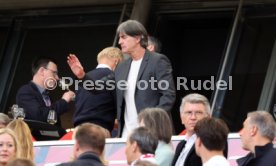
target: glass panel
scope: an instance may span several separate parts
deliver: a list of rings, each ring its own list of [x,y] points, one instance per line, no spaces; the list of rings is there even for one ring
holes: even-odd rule
[[[276,18],[247,18],[244,24],[243,32],[241,37],[240,42],[237,53],[237,57],[235,61],[233,71],[232,70],[233,89],[232,91],[228,91],[225,98],[224,106],[222,110],[222,118],[227,122],[229,126],[232,131],[238,131],[242,127],[242,123],[246,117],[247,113],[253,111],[257,109],[266,74],[270,58],[271,58],[273,46],[276,36],[275,27],[276,29]]]
[[[188,17],[178,15],[164,16],[159,18],[158,26],[154,35],[162,41],[162,51],[172,62],[174,78],[177,89],[177,96],[175,106],[171,112],[174,124],[176,134],[180,133],[183,129],[183,125],[181,123],[179,115],[179,107],[181,103],[181,99],[187,94],[194,92],[203,94],[210,99],[213,92],[214,91],[203,87],[203,82],[209,80],[216,80],[217,75],[222,58],[232,20],[231,16],[217,17],[217,14],[206,14],[203,18],[202,15],[195,17],[195,15]],[[179,84],[185,79],[187,82],[186,87]]]
[[[7,39],[9,27],[0,27],[0,64],[2,64],[2,61],[4,49],[5,43]]]

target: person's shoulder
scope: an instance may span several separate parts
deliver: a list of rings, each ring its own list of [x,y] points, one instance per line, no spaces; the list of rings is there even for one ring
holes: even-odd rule
[[[56,166],[84,166],[82,165],[89,166],[102,166],[104,165],[99,162],[96,162],[92,160],[77,160],[70,162],[62,163]]]
[[[272,145],[272,148],[270,148],[269,153],[272,153],[270,154],[276,155],[276,145]],[[276,158],[275,159],[276,161]]]
[[[29,92],[35,90],[35,86],[36,86],[34,83],[30,82],[28,83],[23,85],[19,88],[18,93],[22,92],[29,91]]]
[[[169,61],[168,57],[165,55],[160,53],[154,52],[150,52],[149,55],[150,53],[149,59],[151,59],[157,61],[163,60],[168,61]]]
[[[167,151],[168,152],[173,151],[173,146],[170,144],[168,144],[163,141],[159,141],[157,149]]]
[[[97,71],[108,74],[113,73],[113,71],[111,69],[107,68],[98,68]]]
[[[104,166],[100,161],[87,158],[88,159],[78,159],[74,161],[70,162],[62,163],[57,166],[84,166],[82,165],[89,166]]]
[[[95,74],[99,74],[99,73],[108,75],[109,74],[114,72],[108,68],[97,68],[95,69],[94,69],[88,72],[87,75],[92,76]]]
[[[159,143],[158,146],[155,153],[157,154],[155,155],[159,157],[161,156],[165,156],[163,157],[169,158],[175,154],[172,146],[169,144],[164,143],[163,145],[162,143],[161,147]]]
[[[130,58],[128,58],[124,60],[118,64],[115,70],[115,73],[122,70],[125,70],[125,65],[131,62],[133,60]]]
[[[244,156],[237,159],[236,161],[239,166],[245,165],[246,162],[250,159],[254,157],[254,155],[253,154],[249,152],[249,153]]]
[[[206,165],[206,166],[221,165],[225,166],[229,166],[229,163],[225,157],[223,156],[215,155],[217,156],[214,156],[211,158],[205,163],[204,162],[204,166]]]
[[[156,52],[150,52],[150,53],[152,56],[161,57],[166,55]]]

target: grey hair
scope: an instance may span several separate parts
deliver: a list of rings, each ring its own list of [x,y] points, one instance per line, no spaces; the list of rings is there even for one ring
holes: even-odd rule
[[[194,93],[187,95],[182,99],[182,102],[180,108],[180,113],[183,109],[185,104],[188,103],[196,104],[200,103],[204,105],[205,106],[205,110],[208,115],[211,115],[210,103],[209,103],[208,99],[204,96],[200,94]]]
[[[140,36],[141,37],[140,41],[140,45],[144,48],[147,48],[148,44],[148,34],[144,26],[139,22],[135,20],[127,20],[119,25],[117,29],[117,34],[122,33],[126,33],[124,34],[134,37],[136,36]]]
[[[137,144],[141,153],[144,154],[150,153],[151,154],[155,154],[155,151],[158,145],[158,138],[146,128],[144,127],[139,127],[135,129],[134,129],[132,133],[130,134],[129,139],[130,143],[137,142]]]
[[[271,141],[273,141],[275,137],[276,125],[275,121],[272,116],[271,114],[266,111],[262,110],[258,110],[258,111],[251,112],[247,114],[247,116],[249,119],[250,117],[249,122],[251,125],[256,125],[259,130],[261,135],[267,138]]]
[[[2,125],[7,126],[10,121],[11,121],[9,117],[7,117],[9,116],[3,113],[0,113],[0,124],[4,124]]]

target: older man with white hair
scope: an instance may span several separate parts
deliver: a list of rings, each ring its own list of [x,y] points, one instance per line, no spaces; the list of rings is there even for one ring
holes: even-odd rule
[[[197,122],[202,119],[211,116],[210,104],[207,98],[200,94],[194,93],[186,96],[182,99],[182,102],[180,108],[180,113],[182,124],[184,124],[185,128],[186,128],[186,132],[184,140],[180,142],[177,146],[172,164],[174,166],[197,166],[202,165],[202,162],[200,157],[196,154],[195,149],[195,142],[197,137],[194,130],[195,127]],[[227,145],[224,151],[224,155],[227,156]]]

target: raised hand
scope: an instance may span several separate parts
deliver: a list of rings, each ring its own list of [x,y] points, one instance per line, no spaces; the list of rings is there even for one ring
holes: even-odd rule
[[[67,62],[69,66],[74,74],[78,79],[82,79],[85,75],[85,72],[82,65],[81,64],[79,60],[76,56],[75,54],[69,54],[69,56],[67,58]]]

